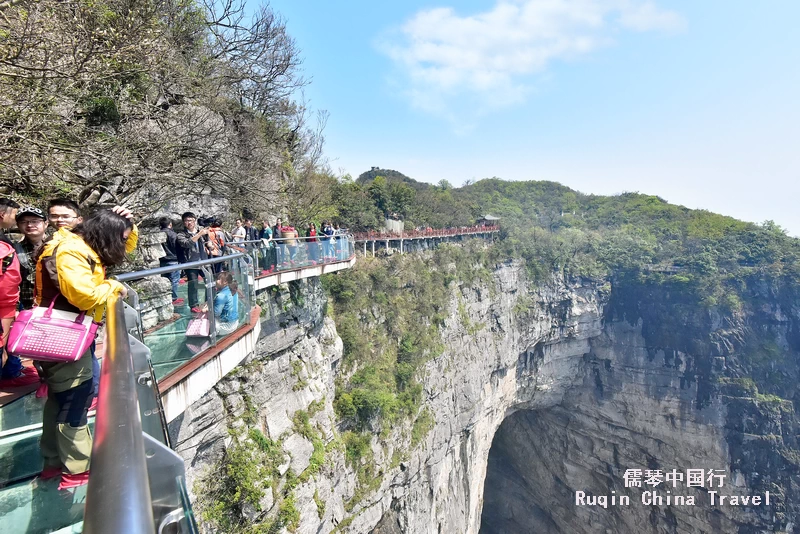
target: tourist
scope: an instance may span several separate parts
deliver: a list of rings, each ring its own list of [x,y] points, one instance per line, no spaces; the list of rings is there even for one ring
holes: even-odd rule
[[[223,272],[216,276],[216,295],[214,299],[214,312],[216,324],[216,333],[221,336],[229,334],[238,328],[239,315],[238,294],[238,284],[232,272]]]
[[[185,212],[182,216],[183,230],[177,233],[177,255],[179,263],[187,263],[208,259],[206,244],[208,240],[209,228],[198,229],[196,215],[191,212]],[[198,279],[203,274],[199,268],[185,269],[188,282],[188,305],[193,313],[198,313],[202,311],[198,306],[200,302],[198,296],[199,284]],[[202,301],[207,300],[204,286]]]
[[[262,241],[262,275],[273,271],[276,264],[274,243],[272,239],[272,233],[273,231],[267,220],[262,220],[262,228],[259,234],[259,237]]]
[[[0,275],[0,325],[2,329],[0,336],[0,366],[2,370],[0,377],[0,388],[23,386],[38,382],[38,378],[34,376],[35,372],[27,371],[19,358],[8,353],[6,349],[11,327],[16,316],[19,299],[19,287],[22,280],[21,269],[14,246],[5,240],[0,240],[0,264],[2,268]]]
[[[179,265],[177,247],[177,235],[173,228],[173,221],[167,216],[159,218],[160,231],[166,234],[166,240],[162,245],[165,255],[158,260],[161,267],[170,267]],[[171,281],[171,293],[173,306],[179,306],[184,304],[184,299],[178,297],[178,288],[180,280],[180,269],[176,269],[168,273],[161,275]]]
[[[211,257],[218,257],[224,254],[224,249],[226,245],[225,233],[222,229],[222,224],[219,219],[215,219],[210,222],[209,228],[207,248]]]
[[[262,240],[270,240],[272,237],[272,229],[267,220],[262,220],[262,226],[261,230],[258,237]]]
[[[335,223],[334,228],[334,235],[336,236],[334,240],[335,256],[336,261],[340,261],[346,259],[345,256],[346,253],[345,248],[344,238],[343,237],[344,231],[340,228],[339,223]]]
[[[24,366],[19,358],[7,353],[5,349],[10,330],[16,314],[19,301],[20,287],[23,280],[23,272],[16,245],[5,235],[5,231],[14,225],[19,206],[15,201],[5,198],[0,198],[0,267],[2,271],[0,275],[0,325],[2,329],[0,336],[0,388],[4,389],[29,385],[39,382],[38,375],[34,369]]]
[[[273,228],[272,238],[275,243],[276,249],[276,265],[282,265],[286,260],[286,248],[282,233],[282,220],[279,216]]]
[[[324,262],[329,262],[334,261],[333,245],[336,241],[333,237],[334,231],[330,221],[323,222],[323,227],[322,232],[325,237],[321,237],[323,248]]]
[[[122,262],[136,246],[138,234],[130,210],[117,206],[111,210],[101,210],[71,231],[62,226],[58,231],[59,237],[44,243],[37,264],[37,298],[40,305],[47,305],[54,300],[55,309],[73,312],[86,312],[98,322],[102,321],[107,300],[115,294],[126,296],[126,289],[121,283],[105,278],[106,269]],[[88,482],[92,437],[88,427],[87,415],[94,393],[92,351],[88,351],[76,362],[41,362],[41,367],[44,380],[48,388],[47,399],[44,408],[40,446],[44,460],[43,479],[61,476],[59,490],[80,486]]]
[[[247,232],[243,226],[241,219],[236,219],[234,229],[231,234],[233,242],[240,242],[245,240]]]
[[[281,227],[281,234],[283,238],[286,249],[288,249],[288,257],[285,255],[284,259],[287,264],[294,265],[298,251],[297,240],[298,234],[295,228],[287,223]]]
[[[309,258],[312,262],[312,264],[316,264],[319,258],[319,252],[317,238],[317,231],[315,223],[311,222],[307,231],[307,238],[308,236],[307,245]]]
[[[61,239],[63,235],[59,230],[63,228],[69,230],[83,222],[80,207],[74,201],[64,198],[57,198],[50,201],[48,205],[48,218],[51,226],[56,232],[49,237],[45,242],[48,243],[54,243]],[[95,345],[92,343],[91,350],[93,373],[93,391],[96,398],[99,393],[100,365],[95,353]],[[93,403],[92,408],[96,407]]]
[[[23,236],[22,240],[15,244],[16,249],[21,268],[22,280],[20,287],[20,309],[29,309],[33,306],[35,278],[35,259],[37,250],[41,245],[44,239],[47,226],[47,218],[41,209],[34,207],[26,206],[18,211],[16,218],[17,227]]]
[[[15,219],[18,210],[20,206],[17,202],[7,198],[0,198],[0,240],[4,241],[8,244],[13,246],[13,242],[7,237],[6,232],[16,224]]]
[[[74,202],[68,199],[58,198],[50,201],[48,207],[48,217],[51,227],[55,230],[65,227],[71,228],[81,223],[83,220],[79,206]]]
[[[258,230],[253,226],[253,220],[250,218],[246,218],[244,224],[245,232],[245,240],[250,241],[256,241],[260,239]]]
[[[209,230],[207,248],[209,253],[209,257],[216,258],[223,256],[225,254],[226,240],[225,233],[222,229],[222,224],[220,220],[215,218],[211,221]],[[218,273],[224,270],[224,262],[213,264],[213,272]]]

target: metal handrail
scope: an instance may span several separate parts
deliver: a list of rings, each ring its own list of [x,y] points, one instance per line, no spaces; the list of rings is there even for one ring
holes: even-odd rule
[[[417,238],[450,237],[453,236],[486,233],[493,233],[501,230],[497,224],[493,226],[472,226],[461,228],[451,228],[424,230],[416,230],[404,231],[400,233],[385,231],[386,230],[378,231],[361,232],[353,234],[355,241],[390,240]]]
[[[123,300],[115,293],[107,302],[107,337],[106,352],[101,370],[100,385],[103,395],[99,397],[95,423],[95,436],[92,454],[91,474],[87,491],[84,525],[84,533],[103,534],[111,532],[124,532],[130,534],[153,534],[155,527],[142,428],[138,406],[133,365],[124,318]]]
[[[233,247],[239,250],[247,249],[253,261],[251,265],[256,273],[267,267],[271,267],[268,273],[272,273],[272,268],[277,269],[275,273],[299,270],[307,266],[302,259],[299,265],[293,265],[288,268],[282,268],[282,256],[290,252],[294,253],[293,247],[305,252],[306,256],[305,260],[311,260],[318,264],[330,264],[350,260],[354,255],[354,242],[352,234],[344,232],[330,236],[323,235],[286,238],[277,238],[241,241],[228,243]],[[342,243],[348,243],[347,249],[353,249],[351,254],[346,258],[337,259],[337,261],[322,261],[312,252],[316,251],[312,245],[317,245],[316,253],[322,254],[326,247],[331,238],[337,238]],[[272,253],[273,249],[276,256],[272,257],[262,255]],[[337,244],[337,251],[342,246]],[[293,244],[286,243],[294,240]],[[252,245],[257,243],[257,247]]]
[[[305,241],[313,239],[317,241],[324,239],[352,236],[354,235],[349,232],[331,235],[319,234],[315,236],[302,236],[287,238],[275,238],[273,237],[269,239],[263,238],[263,239],[239,241],[232,241],[225,243],[227,245],[253,244],[267,242],[274,242],[281,243],[292,240],[300,240]]]
[[[125,325],[123,301],[116,293],[107,301],[106,352],[100,378],[103,396],[99,398],[92,455],[92,472],[88,486],[84,520],[84,532],[91,534],[122,532],[134,534],[148,534],[156,532],[156,519],[163,524],[181,516],[180,510],[165,497],[172,497],[172,484],[177,479],[175,473],[182,472],[183,464],[179,457],[143,431],[137,395],[136,376],[128,332]],[[236,253],[221,257],[120,274],[115,277],[119,282],[128,282],[185,269],[201,269],[206,279],[213,277],[209,266],[231,260],[248,259],[248,254]],[[213,345],[215,327],[211,313],[211,336]],[[184,521],[190,531],[194,524],[190,517]],[[213,284],[206,296],[213,303]],[[340,234],[334,237],[345,237],[352,242],[352,235]],[[251,264],[247,269],[251,280],[254,275]],[[136,293],[130,289],[130,296],[136,301]],[[166,475],[164,465],[172,466]],[[300,240],[313,238],[285,238]],[[169,452],[176,457],[167,457]]]
[[[126,282],[136,280],[151,276],[166,274],[177,270],[192,269],[197,269],[207,265],[219,263],[246,256],[243,252],[204,260],[201,260],[156,268],[119,274],[114,277],[117,281]]]

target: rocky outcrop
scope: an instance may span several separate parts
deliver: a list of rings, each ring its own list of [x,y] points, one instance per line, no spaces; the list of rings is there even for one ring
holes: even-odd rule
[[[558,404],[569,389],[582,380],[580,370],[591,338],[601,334],[604,299],[602,290],[591,283],[573,285],[555,284],[527,293],[522,269],[515,265],[504,265],[495,271],[494,288],[457,289],[444,333],[447,348],[443,355],[430,362],[425,371],[425,394],[436,423],[420,450],[414,452],[405,469],[389,475],[381,490],[364,503],[352,525],[355,532],[366,532],[386,514],[393,516],[401,532],[478,532],[488,454],[497,428],[510,413],[521,408],[549,407]],[[522,310],[519,297],[524,295],[529,305]],[[459,303],[468,312],[466,317],[458,312]]]
[[[726,409],[718,400],[701,409],[695,407],[696,386],[681,386],[689,369],[685,355],[674,357],[661,349],[651,358],[639,324],[608,323],[600,335],[592,339],[584,360],[582,385],[571,389],[558,404],[545,409],[521,410],[502,422],[490,455],[481,533],[515,532],[733,532],[754,510],[741,513],[735,508],[711,506],[706,490],[708,469],[724,476],[724,487],[717,490],[727,495],[745,495],[752,491],[741,484],[741,473],[730,473],[725,431]],[[638,469],[643,483],[647,469],[661,474],[648,486],[625,488],[625,472]],[[686,469],[703,469],[704,487],[687,487]],[[667,503],[666,496],[691,496],[695,505]],[[606,496],[607,506],[584,504],[599,496]],[[667,473],[678,470],[677,484],[664,481]],[[662,496],[663,505],[650,505],[655,494]],[[628,496],[628,504],[620,505],[624,496]]]
[[[171,284],[168,279],[161,277],[149,277],[141,280],[134,281],[129,284],[137,293],[139,300],[141,312],[142,328],[146,331],[173,318],[174,312],[174,308],[171,296]]]
[[[334,322],[325,316],[325,300],[318,281],[311,280],[269,289],[257,297],[263,311],[261,335],[257,350],[231,374],[169,425],[173,448],[186,459],[187,484],[198,509],[208,511],[220,491],[226,491],[220,484],[230,464],[226,454],[233,448],[247,454],[260,454],[259,443],[273,447],[269,454],[248,459],[247,465],[258,471],[259,479],[251,489],[253,500],[241,503],[240,513],[244,521],[264,522],[281,512],[286,502],[291,502],[292,511],[298,513],[303,529],[324,519],[332,528],[334,515],[342,516],[341,503],[338,511],[330,497],[333,493],[334,472],[345,472],[340,454],[339,465],[332,463],[326,465],[327,476],[310,477],[319,473],[326,450],[336,439],[332,405],[335,371],[342,354],[342,344],[336,333]],[[283,493],[288,484],[296,485],[299,476],[304,482],[291,490],[291,500]],[[317,503],[324,499],[332,503],[322,515]],[[207,513],[198,519],[206,518],[206,530],[214,531]]]
[[[656,286],[619,284],[605,313],[602,334],[591,339],[582,370],[583,382],[570,390],[559,404],[548,409],[521,410],[502,422],[490,454],[481,532],[486,534],[512,532],[793,532],[800,509],[797,505],[797,422],[792,401],[760,392],[751,376],[759,376],[765,354],[756,353],[770,343],[782,344],[781,354],[765,364],[777,375],[793,375],[797,368],[797,346],[790,341],[799,316],[774,298],[771,306],[744,306],[735,315],[725,318],[716,310],[693,306],[687,294]],[[758,381],[764,386],[791,396],[783,380]],[[626,483],[626,473],[639,484]]]
[[[370,443],[377,474],[365,492],[345,458],[332,406],[336,380],[347,380],[339,362],[343,351],[333,323],[325,314],[325,298],[317,282],[302,282],[259,296],[266,313],[257,354],[172,424],[173,443],[186,460],[190,484],[207,531],[215,530],[205,497],[219,498],[218,488],[208,487],[208,479],[230,469],[225,456],[244,447],[253,463],[266,467],[252,484],[255,498],[239,506],[241,521],[291,528],[297,532],[453,533],[502,532],[728,532],[791,531],[797,516],[794,403],[758,393],[740,376],[747,363],[737,356],[748,343],[734,325],[692,318],[697,330],[677,326],[686,317],[668,321],[648,294],[640,293],[640,306],[630,306],[637,298],[604,281],[552,279],[548,284],[530,285],[520,264],[496,265],[490,281],[471,287],[452,282],[450,311],[441,331],[446,350],[426,363],[423,373],[424,403],[434,418],[431,429],[413,450],[405,449],[401,425]],[[724,486],[718,494],[752,496],[771,491],[771,505],[710,505],[708,488],[657,486],[658,493],[695,497],[695,504],[642,504],[642,493],[651,488],[625,488],[624,480],[627,469],[662,470],[712,469]],[[577,492],[592,496],[628,496],[629,506],[575,505]],[[772,334],[788,339],[796,323],[787,318]]]
[[[159,259],[165,256],[165,252],[163,248],[162,244],[166,242],[166,234],[159,231],[153,231],[149,232],[142,232],[139,237],[138,246],[136,252],[136,264],[142,266],[139,268],[154,268],[159,266]]]

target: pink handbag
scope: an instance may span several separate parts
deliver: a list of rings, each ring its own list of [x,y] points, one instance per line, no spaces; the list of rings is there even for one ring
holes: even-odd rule
[[[53,309],[57,296],[55,296],[47,308],[40,306],[19,313],[10,330],[8,342],[8,350],[12,354],[37,360],[55,362],[73,362],[80,359],[94,341],[99,324],[84,312],[76,313]]]
[[[188,322],[185,337],[208,337],[210,334],[210,322],[206,313],[202,313]]]

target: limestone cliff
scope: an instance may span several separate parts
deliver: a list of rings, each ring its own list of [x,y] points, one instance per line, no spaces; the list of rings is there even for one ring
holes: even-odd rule
[[[186,460],[190,485],[205,531],[256,531],[416,533],[609,532],[758,532],[793,531],[797,510],[797,425],[793,402],[796,385],[798,309],[764,291],[761,305],[724,320],[719,313],[682,304],[677,294],[624,281],[553,279],[532,285],[522,264],[509,262],[495,265],[488,278],[474,284],[448,283],[449,307],[440,331],[445,350],[429,359],[417,374],[423,386],[423,403],[433,418],[418,440],[409,440],[410,422],[399,422],[370,441],[371,480],[359,479],[358,466],[349,461],[332,403],[338,383],[349,381],[353,371],[342,364],[342,346],[318,281],[303,282],[259,295],[265,314],[258,352],[171,425],[174,444]],[[771,491],[770,506],[710,506],[707,487],[624,487],[624,475],[627,469],[678,471],[703,468],[725,477],[719,494],[749,496]],[[629,496],[629,506],[575,506],[577,490],[589,495]],[[642,504],[643,491],[695,496],[697,505]],[[781,356],[770,363],[748,357],[769,339]],[[764,395],[756,387],[770,379],[782,388]]]

